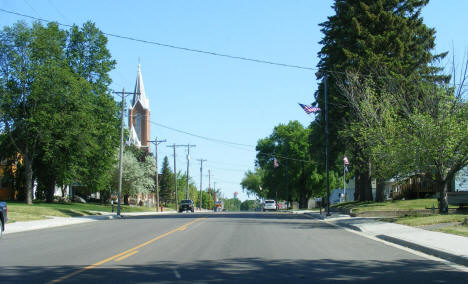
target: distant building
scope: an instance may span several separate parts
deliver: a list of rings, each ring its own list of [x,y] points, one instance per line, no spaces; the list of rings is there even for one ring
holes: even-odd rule
[[[129,142],[131,144],[144,148],[148,151],[150,151],[150,115],[149,102],[145,92],[143,81],[141,73],[141,68],[139,63],[134,93],[129,110],[129,117],[128,124],[130,133]]]
[[[234,199],[237,199],[238,197],[238,192],[234,192]]]

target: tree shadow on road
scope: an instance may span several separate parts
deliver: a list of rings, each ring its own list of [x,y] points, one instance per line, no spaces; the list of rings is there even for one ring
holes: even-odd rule
[[[344,261],[339,261],[327,259],[309,260],[300,260],[278,259],[271,260],[259,258],[236,258],[234,259],[208,260],[200,260],[196,262],[178,263],[169,261],[163,262],[157,262],[145,265],[118,265],[103,267],[97,267],[72,276],[60,283],[210,283],[309,283],[317,282],[322,283],[330,283],[341,281],[352,283],[466,283],[467,273],[454,270],[437,262],[429,260],[372,261],[360,261],[356,260]],[[4,267],[0,274],[4,283],[45,283],[77,271],[83,268],[74,266],[34,267],[18,266],[20,267]]]

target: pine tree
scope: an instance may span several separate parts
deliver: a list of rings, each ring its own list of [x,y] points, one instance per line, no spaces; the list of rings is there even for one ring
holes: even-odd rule
[[[333,162],[339,159],[339,154],[346,151],[354,153],[354,159],[357,164],[356,179],[361,184],[356,184],[356,192],[360,193],[359,200],[372,200],[370,168],[365,149],[360,149],[340,134],[353,119],[353,115],[345,97],[341,95],[336,84],[337,80],[347,72],[354,72],[375,77],[376,81],[381,77],[375,76],[383,70],[392,77],[447,80],[447,77],[436,78],[431,75],[438,69],[430,66],[434,61],[444,57],[446,53],[436,55],[432,54],[435,44],[435,30],[426,26],[423,22],[421,15],[421,9],[427,4],[429,0],[335,0],[333,7],[335,14],[321,25],[324,36],[320,42],[323,46],[318,55],[319,59],[317,79],[327,78],[330,153],[329,160]],[[324,86],[323,79],[315,95],[316,101],[320,108],[324,110]],[[324,149],[323,136],[313,140],[313,148]],[[324,134],[324,115],[318,118],[318,123]]]
[[[169,161],[167,156],[165,156],[163,160],[162,168],[160,177],[159,181],[160,195],[160,200],[165,203],[170,202],[175,198],[174,193],[174,177],[171,169],[169,166]]]

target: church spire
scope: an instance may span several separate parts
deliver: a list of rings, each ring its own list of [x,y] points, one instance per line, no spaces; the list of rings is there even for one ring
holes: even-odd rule
[[[150,152],[150,115],[149,102],[144,89],[143,81],[141,73],[141,67],[138,63],[138,70],[135,87],[135,92],[129,109],[128,122],[130,133],[129,143],[145,149]]]
[[[144,109],[149,109],[149,103],[147,98],[145,92],[143,81],[141,73],[141,66],[142,65],[138,64],[138,69],[135,87],[134,95],[132,101],[132,106],[130,107],[134,108],[137,102],[140,101],[141,104]]]

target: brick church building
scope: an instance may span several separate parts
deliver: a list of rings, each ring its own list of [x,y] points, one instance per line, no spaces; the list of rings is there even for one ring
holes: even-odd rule
[[[129,110],[129,116],[128,122],[130,134],[129,142],[132,144],[145,149],[149,152],[150,150],[150,115],[149,102],[145,92],[141,71],[140,65],[138,65],[138,69],[134,93]]]
[[[130,103],[128,114],[128,125],[130,134],[128,143],[144,149],[149,152],[151,152],[150,142],[150,115],[149,102],[145,92],[141,71],[141,67],[139,63],[133,98]],[[147,206],[154,206],[154,196],[153,192],[148,194],[140,194],[135,198],[130,198],[129,200],[130,204],[143,204]]]

